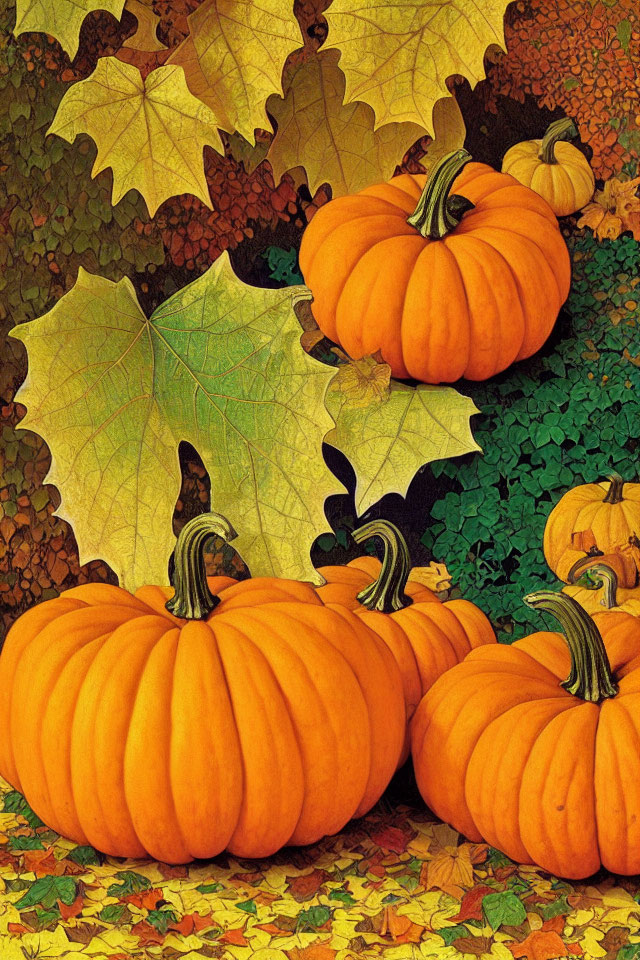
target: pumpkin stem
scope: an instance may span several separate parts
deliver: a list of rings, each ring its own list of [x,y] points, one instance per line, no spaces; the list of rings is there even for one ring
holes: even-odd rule
[[[593,565],[587,572],[589,575],[596,576],[600,579],[604,588],[602,602],[602,606],[607,609],[611,609],[618,606],[616,596],[618,584],[618,578],[616,572],[609,566],[603,563],[599,563]]]
[[[174,551],[174,569],[172,580],[174,595],[166,604],[166,609],[178,618],[189,619],[205,619],[220,602],[219,598],[213,595],[208,586],[204,560],[204,547],[215,534],[228,542],[238,535],[224,517],[212,511],[193,518],[185,524],[178,537]]]
[[[555,145],[560,140],[567,140],[575,138],[578,134],[577,128],[571,119],[566,117],[552,122],[548,127],[543,137],[539,154],[538,159],[547,164],[557,164],[558,162],[555,156]]]
[[[524,602],[532,608],[546,610],[559,622],[565,635],[571,655],[571,671],[569,677],[560,684],[570,693],[587,701],[597,703],[607,698],[615,697],[618,692],[602,637],[594,621],[575,599],[565,594],[548,591],[540,591],[524,597]]]
[[[361,543],[374,536],[379,536],[385,546],[381,570],[377,580],[365,588],[357,595],[357,599],[366,609],[389,613],[395,612],[412,604],[412,599],[404,593],[411,567],[410,556],[406,542],[398,528],[393,524],[384,520],[376,520],[365,524],[352,533],[353,538],[357,543]]]
[[[625,482],[619,474],[612,474],[607,478],[610,482],[610,486],[606,495],[602,501],[613,505],[619,503],[624,499],[623,494],[623,489]]]
[[[455,179],[466,164],[473,158],[465,149],[459,149],[444,156],[435,166],[428,177],[414,213],[407,219],[408,223],[416,228],[424,238],[440,239],[457,227],[465,213],[474,208],[474,204],[466,198],[458,195],[448,196]]]

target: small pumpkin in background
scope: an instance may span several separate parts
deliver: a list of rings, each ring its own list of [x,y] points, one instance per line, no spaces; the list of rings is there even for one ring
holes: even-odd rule
[[[406,542],[396,526],[384,519],[366,523],[351,534],[357,543],[363,543],[373,537],[379,537],[384,546],[383,561],[371,556],[360,557],[343,566],[324,566],[317,569],[327,582],[315,590],[324,603],[339,604],[348,608],[381,637],[393,655],[401,672],[408,722],[425,693],[439,676],[462,659],[475,646],[497,642],[494,631],[486,615],[471,602],[463,599],[455,599],[442,603],[431,589],[424,584],[422,568],[412,568]],[[409,726],[400,766],[409,755]]]
[[[563,581],[571,582],[578,572],[586,570],[595,558],[618,553],[620,567],[618,574],[621,588],[633,588],[638,582],[640,571],[640,484],[625,482],[619,475],[612,475],[607,481],[579,485],[568,491],[555,506],[548,517],[543,538],[543,548],[546,561],[553,572]]]
[[[592,199],[595,189],[595,177],[585,156],[578,148],[564,141],[578,137],[578,132],[573,121],[567,117],[551,122],[542,139],[521,142],[508,149],[503,159],[502,172],[508,174],[543,197],[558,217],[571,214],[581,209]]]
[[[214,533],[230,540],[234,534],[225,519],[212,513],[194,518],[183,528],[175,548],[175,590],[147,585],[133,594],[112,585],[87,583],[29,610],[11,627],[0,657],[0,774],[22,793],[43,821],[62,835],[116,857],[150,857],[173,864],[214,856],[226,848],[240,857],[266,857],[286,844],[308,844],[340,830],[351,817],[363,814],[378,800],[396,769],[406,730],[402,683],[394,659],[384,643],[361,620],[342,606],[324,607],[310,585],[268,577],[229,584],[227,578],[205,578],[204,545]]]
[[[303,233],[299,261],[304,278],[313,295],[312,311],[320,330],[355,359],[380,352],[395,378],[412,378],[431,384],[454,382],[461,377],[482,381],[537,351],[547,339],[570,289],[570,258],[554,213],[544,199],[512,178],[480,163],[473,163],[467,150],[457,150],[444,157],[428,176],[404,174],[350,196],[336,198],[319,209]]]
[[[640,650],[640,620],[621,612],[600,613],[591,618],[574,599],[562,593],[542,591],[524,598],[529,606],[550,612],[560,623],[564,633],[539,632],[509,645],[481,645],[435,682],[417,709],[412,726],[412,753],[418,786],[425,802],[435,813],[473,842],[485,841],[519,863],[532,863],[559,877],[587,878],[602,866],[615,873],[628,875],[640,873]]]
[[[595,562],[570,585],[563,588],[563,592],[574,598],[588,613],[592,614],[602,612],[623,612],[640,618],[640,587],[633,589],[620,589],[618,576],[614,568],[603,558],[598,558],[598,562]]]

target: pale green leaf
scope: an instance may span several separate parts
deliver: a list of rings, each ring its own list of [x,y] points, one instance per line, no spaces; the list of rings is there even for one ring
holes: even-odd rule
[[[23,425],[45,437],[53,456],[48,482],[57,484],[62,496],[61,514],[74,526],[82,563],[100,556],[114,569],[128,590],[148,582],[166,583],[168,557],[174,544],[171,520],[180,485],[178,444],[186,439],[197,448],[210,475],[212,508],[226,516],[240,535],[234,543],[254,574],[317,579],[308,554],[313,540],[325,527],[323,500],[339,486],[325,466],[321,451],[323,438],[333,425],[323,401],[333,371],[308,357],[299,346],[300,329],[291,306],[306,288],[260,289],[239,282],[225,253],[205,274],[169,299],[147,321],[128,278],[116,284],[80,270],[76,285],[46,315],[16,328],[12,334],[25,343],[29,357],[29,376],[18,397],[28,410]]]
[[[357,512],[361,514],[384,495],[393,491],[405,496],[412,479],[419,468],[426,463],[480,450],[473,438],[470,427],[470,417],[478,411],[473,402],[450,387],[422,385],[411,387],[392,380],[384,390],[384,372],[390,370],[386,364],[374,364],[370,357],[344,365],[337,374],[327,394],[327,406],[337,425],[327,437],[327,442],[341,450],[353,465],[357,479],[355,499]]]

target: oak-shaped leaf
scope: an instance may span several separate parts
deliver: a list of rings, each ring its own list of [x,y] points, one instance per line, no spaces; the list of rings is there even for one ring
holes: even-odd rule
[[[125,0],[17,0],[16,23],[13,33],[17,36],[25,32],[43,32],[52,36],[58,41],[72,60],[78,50],[80,29],[85,17],[94,10],[105,10],[113,14],[119,20],[121,16]]]
[[[267,106],[277,122],[277,131],[266,158],[272,165],[276,182],[287,171],[302,165],[307,175],[309,188],[312,194],[325,181],[332,185],[333,197],[354,192],[391,177],[407,150],[424,132],[416,123],[389,123],[374,130],[375,117],[370,106],[361,102],[344,104],[345,78],[338,63],[339,55],[335,50],[319,52],[288,70],[284,97],[270,96]]]
[[[80,271],[76,285],[45,315],[11,331],[28,349],[29,375],[18,396],[28,411],[23,425],[44,437],[53,455],[49,479],[62,493],[61,513],[74,527],[82,563],[99,556],[109,563],[129,590],[149,582],[166,583],[168,557],[173,547],[172,515],[180,484],[178,444],[187,439],[199,452],[211,478],[211,508],[225,515],[238,532],[237,548],[254,574],[318,580],[308,555],[313,540],[325,528],[323,502],[339,486],[323,463],[321,442],[333,423],[323,402],[332,370],[308,357],[299,347],[299,327],[291,306],[306,288],[261,289],[245,285],[234,275],[226,252],[198,279],[167,300],[147,320],[128,278],[117,283]]]
[[[365,101],[374,109],[377,124],[406,121],[420,124],[432,134],[432,111],[435,101],[447,93],[446,79],[458,73],[474,83],[485,76],[483,61],[487,46],[497,44],[504,47],[503,17],[508,0],[407,0],[333,0],[325,15],[330,29],[325,49],[336,47],[341,51],[341,67],[346,76],[346,101]]]
[[[470,427],[470,417],[479,411],[471,400],[450,387],[422,385],[413,387],[389,379],[390,370],[387,364],[376,363],[371,357],[341,365],[327,395],[327,406],[337,425],[327,437],[327,442],[341,450],[350,461],[356,473],[356,509],[360,515],[386,493],[397,492],[404,496],[413,477],[421,466],[432,461],[457,456],[480,449],[473,438]]]
[[[169,63],[183,65],[191,91],[213,110],[219,127],[231,133],[235,130],[251,143],[255,143],[255,128],[271,129],[265,108],[266,100],[272,93],[282,93],[282,71],[288,55],[303,44],[299,26],[293,12],[293,4],[274,0],[205,0],[189,17],[190,34],[171,56]]]
[[[88,78],[71,86],[63,98],[48,132],[72,142],[78,134],[87,133],[97,145],[97,155],[92,172],[93,178],[109,166],[113,171],[113,201],[114,205],[133,187],[145,198],[151,216],[165,199],[184,193],[191,193],[210,206],[210,200],[204,172],[203,147],[208,143],[221,153],[223,149],[215,118],[210,110],[189,91],[182,68],[178,66],[162,66],[152,71],[145,80],[136,67],[112,57],[99,58],[95,71]]]

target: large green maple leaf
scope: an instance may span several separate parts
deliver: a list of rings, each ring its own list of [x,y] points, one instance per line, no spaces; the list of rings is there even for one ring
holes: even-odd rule
[[[29,377],[17,396],[28,409],[23,426],[42,435],[51,449],[52,466],[47,480],[60,488],[63,516],[73,524],[83,562],[99,556],[108,562],[129,590],[147,582],[166,582],[168,556],[174,543],[171,519],[180,484],[178,443],[186,439],[197,448],[210,475],[212,508],[225,515],[238,532],[237,548],[255,575],[274,575],[317,580],[308,552],[315,536],[326,527],[322,503],[338,486],[322,461],[322,440],[333,424],[323,402],[333,371],[309,358],[299,347],[300,330],[291,306],[307,288],[259,289],[238,281],[225,253],[205,274],[170,298],[146,319],[128,278],[117,283],[80,271],[76,285],[45,315],[11,331],[26,344],[29,357]]]

